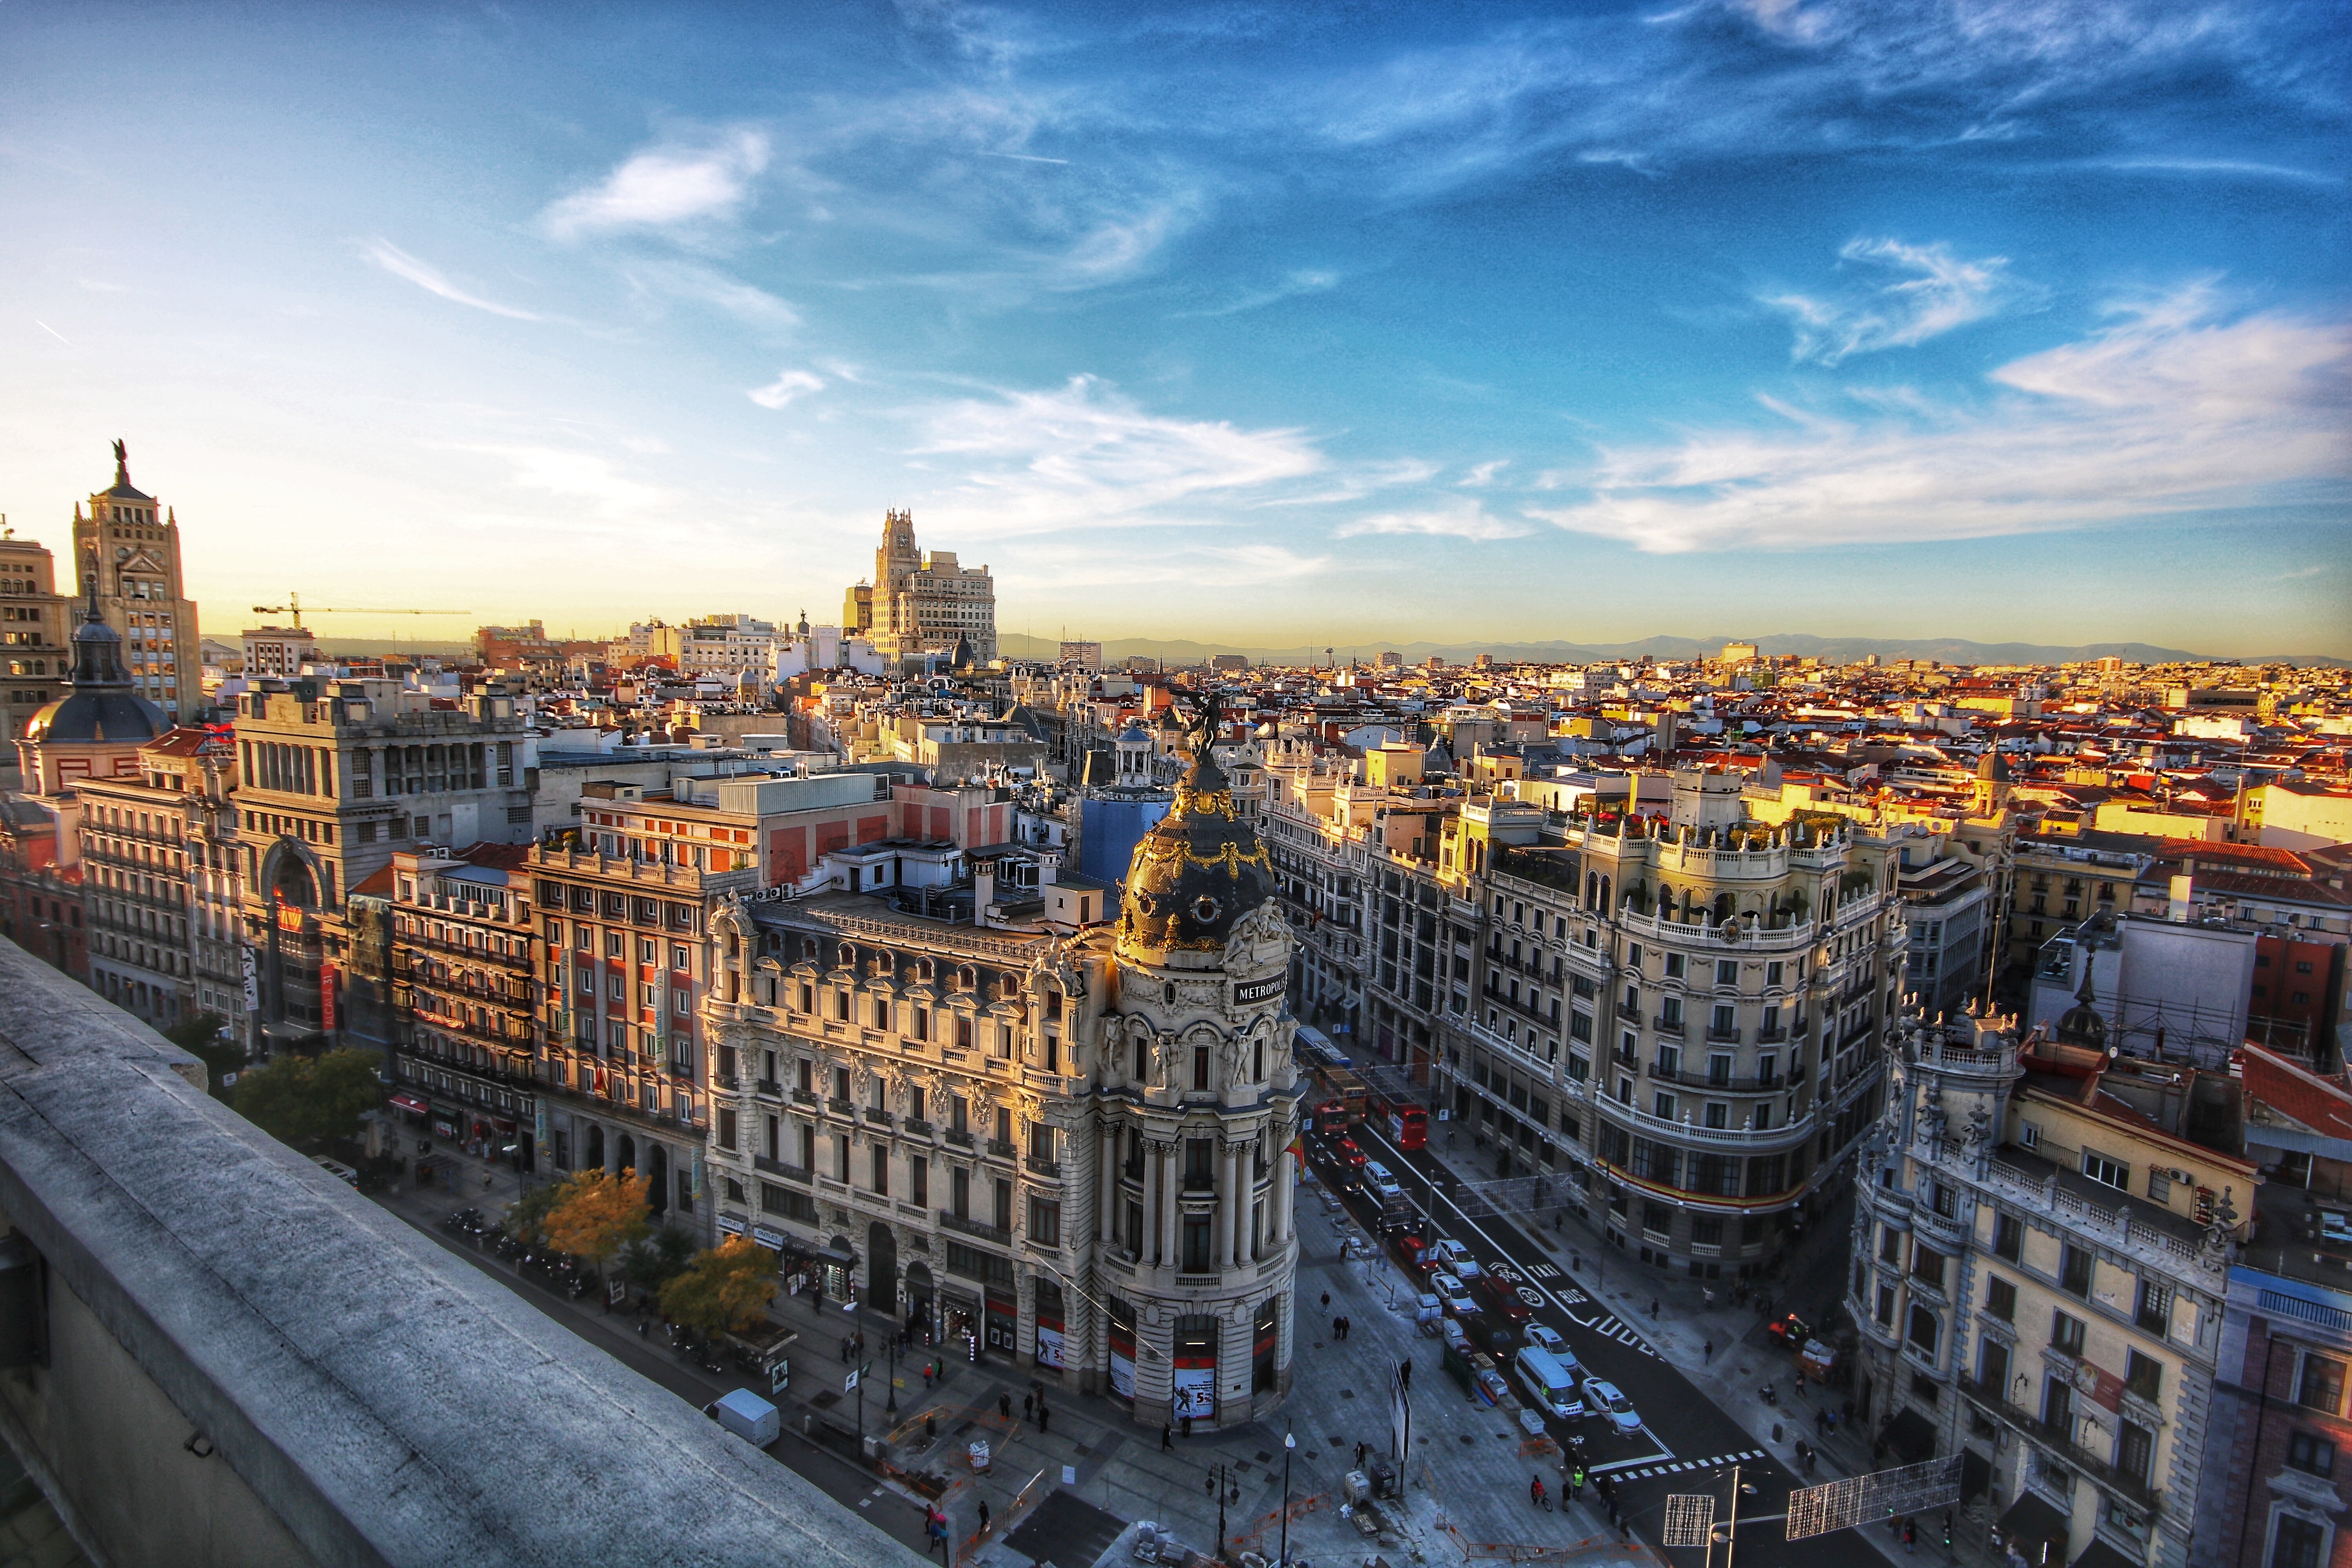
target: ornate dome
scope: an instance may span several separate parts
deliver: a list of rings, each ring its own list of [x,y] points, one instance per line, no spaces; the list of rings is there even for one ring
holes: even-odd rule
[[[1194,731],[1193,763],[1177,787],[1173,810],[1145,835],[1131,858],[1121,900],[1117,942],[1121,952],[1182,950],[1222,952],[1236,923],[1265,903],[1274,891],[1269,855],[1252,827],[1235,814],[1230,783],[1210,753],[1215,710],[1213,704]]]
[[[71,635],[76,659],[68,694],[39,710],[27,722],[24,739],[37,745],[89,743],[142,744],[173,727],[159,707],[139,694],[121,663],[121,637],[103,620],[95,597],[96,572],[91,566],[85,569],[87,597],[83,621]]]
[[[2007,784],[2011,778],[2010,767],[1996,748],[1988,751],[1979,763],[1976,776],[1981,781]]]
[[[2106,1024],[2096,1009],[2088,954],[2084,954],[2084,977],[2076,995],[2076,1005],[2065,1012],[2055,1023],[2054,1035],[2057,1042],[2103,1051],[2106,1049]]]

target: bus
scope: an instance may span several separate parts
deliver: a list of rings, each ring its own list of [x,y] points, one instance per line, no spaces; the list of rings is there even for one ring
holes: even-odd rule
[[[1383,1129],[1399,1150],[1412,1152],[1426,1149],[1429,1115],[1425,1108],[1412,1102],[1401,1094],[1376,1088],[1367,1092],[1366,1114]]]
[[[1315,1110],[1318,1130],[1334,1130],[1339,1127],[1352,1125],[1364,1120],[1367,1105],[1367,1092],[1363,1082],[1351,1071],[1343,1067],[1327,1066],[1318,1069],[1315,1075],[1323,1097]]]

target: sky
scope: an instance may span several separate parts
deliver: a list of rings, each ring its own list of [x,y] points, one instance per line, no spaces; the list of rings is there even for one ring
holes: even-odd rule
[[[837,622],[845,586],[870,574],[886,508],[911,509],[920,542],[993,570],[1001,632],[1282,645],[1774,634],[2154,643],[2225,656],[2352,653],[2352,33],[2335,5],[2110,0],[1699,0],[1648,5],[798,4],[784,6],[8,5],[0,15],[0,510],[20,534],[64,546],[73,501],[111,482],[109,441],[129,441],[133,480],[175,508],[205,632],[227,636],[293,589],[316,606],[463,613],[320,616],[326,634],[445,637],[530,616],[582,636],[712,611]]]

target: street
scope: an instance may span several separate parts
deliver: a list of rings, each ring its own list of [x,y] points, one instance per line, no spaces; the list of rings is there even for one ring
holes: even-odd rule
[[[1740,1465],[1740,1483],[1757,1489],[1740,1499],[1738,1552],[1742,1563],[1832,1568],[1883,1568],[1883,1554],[1852,1531],[1793,1543],[1786,1542],[1780,1521],[1794,1479],[1749,1431],[1722,1411],[1640,1331],[1581,1289],[1552,1252],[1511,1220],[1489,1214],[1473,1220],[1448,1190],[1453,1179],[1441,1162],[1426,1152],[1406,1153],[1369,1121],[1349,1130],[1368,1155],[1391,1168],[1438,1234],[1468,1244],[1483,1269],[1513,1269],[1538,1321],[1559,1330],[1586,1368],[1617,1385],[1643,1419],[1640,1432],[1621,1437],[1597,1418],[1546,1424],[1562,1442],[1582,1432],[1589,1472],[1615,1476],[1622,1506],[1641,1538],[1657,1542],[1668,1494],[1714,1492],[1717,1523],[1728,1519],[1731,1467]],[[1376,1236],[1377,1206],[1361,1191],[1342,1194],[1352,1215]],[[1784,1405],[1790,1432],[1812,1419],[1812,1406],[1793,1401]],[[1705,1552],[1695,1547],[1667,1553],[1676,1562],[1702,1563]],[[1790,1359],[1778,1379],[1785,1394],[1795,1362]],[[1602,1266],[1634,1270],[1631,1261],[1611,1257]],[[1591,1268],[1593,1249],[1579,1247]]]

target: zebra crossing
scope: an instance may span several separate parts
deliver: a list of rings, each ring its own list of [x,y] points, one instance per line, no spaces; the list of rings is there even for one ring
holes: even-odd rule
[[[1630,1481],[1677,1474],[1687,1471],[1717,1469],[1733,1465],[1750,1462],[1767,1458],[1766,1450],[1757,1449],[1698,1459],[1653,1464],[1618,1473],[1620,1480]]]

